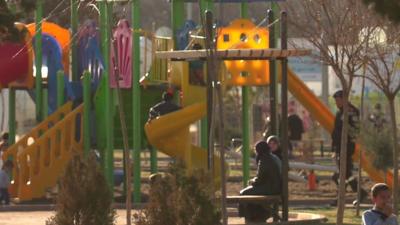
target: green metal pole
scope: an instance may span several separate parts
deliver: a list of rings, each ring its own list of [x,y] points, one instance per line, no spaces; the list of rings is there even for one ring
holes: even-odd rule
[[[243,186],[246,186],[250,176],[250,136],[249,109],[249,87],[243,85],[242,90],[242,131],[243,135],[242,140],[242,157],[243,182]],[[248,16],[248,4],[246,3],[241,3],[241,9],[240,7],[241,17],[243,18],[247,18]]]
[[[77,59],[77,43],[75,38],[71,38],[71,68],[72,80],[74,81],[78,81],[81,74],[78,74]],[[77,32],[78,24],[78,4],[79,0],[72,0],[70,1],[71,7],[71,36],[74,37]]]
[[[64,103],[65,99],[64,92],[64,71],[61,70],[57,72],[57,108],[61,107]]]
[[[36,74],[35,83],[35,92],[36,114],[36,119],[39,123],[42,119],[42,84],[41,86],[42,80],[42,75],[41,71],[42,67],[42,28],[43,6],[43,0],[37,0],[36,6],[35,19],[36,24],[35,47],[35,62]]]
[[[104,109],[106,116],[106,147],[104,151],[104,168],[105,176],[111,189],[113,186],[113,126],[113,117],[112,92],[109,86],[106,89],[106,98],[105,102],[106,108]],[[108,86],[109,82],[109,65],[110,45],[110,33],[108,11],[108,5],[106,1],[99,2],[100,8],[101,33],[102,45],[102,51],[104,58],[104,68],[105,66],[104,75],[105,81]]]
[[[214,3],[212,1],[208,0],[200,0],[200,13],[205,14],[203,13],[207,10],[209,10],[213,11],[214,5]],[[222,2],[221,4],[223,4]]]
[[[134,182],[134,202],[139,203],[141,199],[141,194],[140,190],[141,184],[140,180],[141,178],[141,170],[140,163],[141,159],[140,155],[141,151],[141,136],[142,132],[140,116],[141,114],[140,106],[141,104],[140,82],[139,84],[140,76],[140,34],[137,32],[140,28],[140,0],[133,0],[132,7],[132,22],[134,31],[133,38],[133,46],[132,50],[133,60],[132,68],[133,74],[133,82],[132,86],[133,100],[133,149],[134,153],[133,156],[134,166],[133,170]]]
[[[13,88],[9,88],[9,106],[8,110],[9,118],[9,144],[11,145],[15,143],[16,129],[16,103],[15,105],[16,99],[16,95],[15,91],[17,91]]]
[[[83,100],[84,104],[83,117],[83,137],[84,155],[87,156],[90,150],[90,119],[91,103],[90,74],[87,70],[83,74]]]
[[[151,168],[151,173],[153,174],[158,172],[157,161],[157,149],[153,147],[150,148]]]
[[[171,7],[171,22],[173,31],[173,35],[175,43],[176,43],[176,36],[177,30],[181,28],[183,26],[184,22],[184,14],[185,10],[184,5],[184,1],[182,0],[172,0]]]
[[[42,117],[43,119],[47,117],[48,115],[48,89],[46,88],[45,87],[42,91],[42,105],[43,103],[42,108],[43,106],[42,111]]]
[[[207,3],[207,10],[215,11],[214,10],[214,2],[210,0],[208,0]]]
[[[240,15],[241,13],[241,18],[248,18],[248,3],[243,2],[242,4],[241,2]]]

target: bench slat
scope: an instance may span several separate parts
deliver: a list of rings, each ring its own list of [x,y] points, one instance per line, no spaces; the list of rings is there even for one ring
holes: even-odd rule
[[[265,202],[272,203],[277,203],[281,202],[281,196],[277,195],[267,195],[269,196],[263,195],[243,195],[239,196],[227,196],[226,201],[227,199],[227,203],[235,203],[243,202],[263,203],[267,203]]]

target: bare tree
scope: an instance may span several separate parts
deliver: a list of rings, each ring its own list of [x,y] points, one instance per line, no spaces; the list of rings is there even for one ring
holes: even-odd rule
[[[371,24],[366,33],[371,37],[367,39],[372,40],[368,44],[369,47],[366,49],[365,56],[366,69],[367,73],[365,74],[366,78],[373,82],[384,94],[387,99],[389,104],[391,124],[393,144],[393,211],[396,215],[398,211],[398,153],[397,130],[395,108],[395,98],[400,89],[400,38],[400,27],[389,21],[382,18],[375,18],[376,24]]]
[[[337,224],[343,224],[345,198],[346,162],[347,158],[346,149],[349,131],[348,118],[349,95],[356,73],[362,66],[363,62],[360,56],[365,48],[365,43],[366,39],[360,42],[358,38],[360,31],[369,24],[369,15],[373,13],[364,6],[361,0],[301,0],[295,1],[291,0],[283,5],[288,11],[289,21],[295,33],[306,40],[319,50],[320,55],[316,56],[320,60],[327,65],[331,66],[342,86],[344,103],[343,104],[343,125],[341,137],[340,164],[339,168],[340,172],[337,217]]]

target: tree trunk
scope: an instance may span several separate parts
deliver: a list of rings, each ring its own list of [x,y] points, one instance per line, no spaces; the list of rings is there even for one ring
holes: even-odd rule
[[[398,152],[397,131],[396,118],[395,111],[394,98],[389,98],[390,113],[392,129],[393,139],[393,148],[394,146],[393,153],[393,171],[394,169],[393,176],[393,213],[397,215],[398,211],[398,205],[397,207],[398,197]]]
[[[341,137],[340,155],[339,176],[338,204],[337,209],[337,217],[336,224],[340,225],[344,224],[343,223],[345,204],[345,192],[346,172],[347,166],[346,162],[347,158],[347,151],[348,123],[348,96],[347,91],[344,91],[345,93],[343,97],[343,123]]]
[[[359,154],[358,173],[357,178],[358,182],[357,189],[357,199],[358,203],[356,206],[356,216],[360,216],[361,195],[362,177],[362,159],[361,161],[362,155],[362,151],[363,150],[359,149]],[[366,65],[364,62],[363,67],[363,73],[361,91],[361,95],[360,114],[360,121],[361,123],[364,122],[365,113],[364,112],[364,97],[365,81]]]

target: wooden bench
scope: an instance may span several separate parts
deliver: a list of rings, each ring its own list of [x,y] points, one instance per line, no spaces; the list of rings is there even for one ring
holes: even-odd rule
[[[226,198],[227,204],[229,204],[240,203],[245,205],[250,203],[254,204],[258,204],[262,206],[267,209],[271,210],[273,221],[276,222],[280,220],[279,213],[279,205],[281,204],[282,200],[281,196],[279,195],[241,195],[237,196],[227,196]]]

